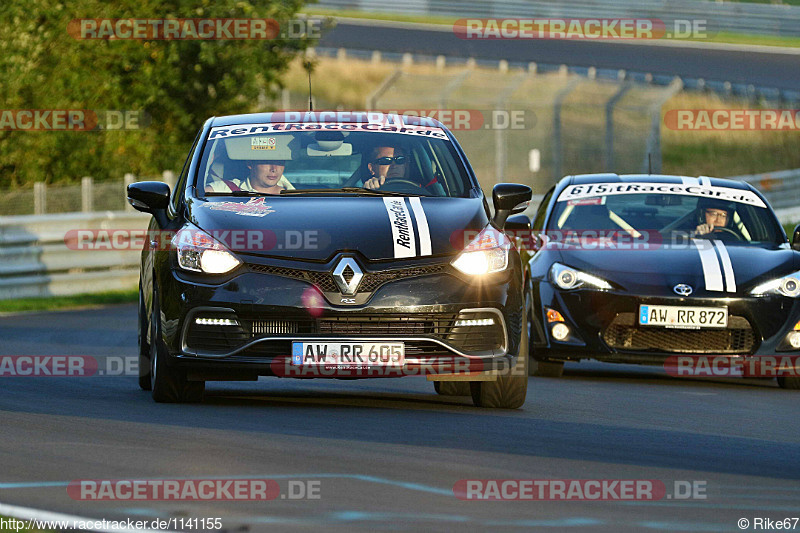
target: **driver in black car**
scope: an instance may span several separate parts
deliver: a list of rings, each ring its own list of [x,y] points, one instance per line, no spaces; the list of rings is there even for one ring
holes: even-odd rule
[[[384,146],[377,146],[370,151],[367,167],[371,177],[364,182],[364,188],[377,189],[384,185],[387,179],[390,180],[395,178],[399,179],[408,180],[408,158],[405,151],[402,147]]]
[[[696,236],[710,238],[724,238],[725,235],[739,239],[738,233],[731,228],[732,224],[733,215],[735,208],[732,203],[719,200],[702,198],[698,201],[697,210],[697,220],[698,224],[693,233]]]

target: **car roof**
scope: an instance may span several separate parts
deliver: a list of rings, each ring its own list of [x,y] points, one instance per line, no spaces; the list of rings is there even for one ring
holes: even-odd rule
[[[612,173],[599,173],[597,174],[588,174],[568,176],[562,179],[561,185],[575,184],[608,183],[666,183],[706,185],[725,187],[744,190],[753,190],[751,186],[745,182],[721,178],[717,178],[705,176],[693,177],[671,175],[651,174],[636,174],[620,175]]]
[[[281,123],[386,123],[398,125],[420,125],[445,129],[444,125],[434,118],[411,115],[405,115],[391,114],[374,111],[341,111],[322,110],[318,111],[281,111],[212,117],[211,127],[230,126],[248,124]]]

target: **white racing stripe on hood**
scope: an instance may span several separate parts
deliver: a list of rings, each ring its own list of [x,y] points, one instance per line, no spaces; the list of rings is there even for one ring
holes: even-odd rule
[[[723,291],[723,280],[719,262],[711,241],[704,239],[691,239],[697,248],[699,253],[704,275],[706,290],[711,291]]]
[[[700,184],[699,180],[698,178],[690,177],[682,177],[681,180],[682,180],[682,184],[688,186],[699,186]]]
[[[391,226],[394,251],[394,257],[399,258],[414,257],[417,255],[416,248],[416,237],[410,215],[405,203],[404,198],[396,197],[384,197],[383,201],[385,205]]]
[[[726,292],[736,292],[736,283],[732,263],[724,243],[720,240],[714,240],[714,245],[716,248],[720,258],[725,276]]]
[[[421,256],[425,256],[432,255],[432,250],[430,232],[426,215],[423,208],[419,197],[411,197],[409,200],[417,225],[419,235],[420,253]]]

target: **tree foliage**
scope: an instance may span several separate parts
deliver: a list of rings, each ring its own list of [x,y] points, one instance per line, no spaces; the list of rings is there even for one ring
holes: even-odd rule
[[[71,37],[66,28],[72,19],[274,18],[282,25],[296,15],[304,0],[71,0],[67,3],[49,0],[1,0],[0,15],[0,110],[43,109],[131,110],[145,112],[150,120],[140,130],[98,131],[0,131],[0,188],[39,181],[72,182],[88,175],[100,180],[117,179],[129,171],[139,176],[156,176],[163,170],[180,170],[193,139],[206,117],[258,111],[259,97],[270,94],[291,60],[310,44],[306,38],[278,38],[271,40],[82,40]]]

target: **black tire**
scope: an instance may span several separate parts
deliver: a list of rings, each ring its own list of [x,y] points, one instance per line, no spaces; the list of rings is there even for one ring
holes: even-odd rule
[[[505,409],[518,409],[524,404],[527,396],[528,378],[529,348],[528,327],[523,323],[517,361],[513,369],[504,375],[499,375],[495,381],[470,381],[470,391],[473,402],[477,407]]]
[[[146,320],[146,310],[144,305],[142,289],[140,281],[139,288],[138,330],[138,349],[139,375],[138,380],[139,386],[142,390],[151,391],[150,364],[150,345],[147,341],[145,332],[149,329]]]
[[[778,384],[781,388],[791,390],[796,390],[800,389],[800,376],[778,376],[777,379]]]
[[[469,382],[465,381],[433,381],[434,387],[437,394],[444,396],[470,396],[471,394]]]
[[[153,308],[150,324],[151,337],[150,350],[150,379],[153,400],[159,403],[189,403],[202,401],[205,387],[205,381],[188,381],[185,372],[177,368],[171,367],[166,363],[166,358],[158,330],[158,320],[159,312],[157,300],[154,295]]]
[[[529,372],[531,376],[544,377],[559,378],[563,376],[564,362],[560,361],[544,361],[533,359],[530,361]]]

